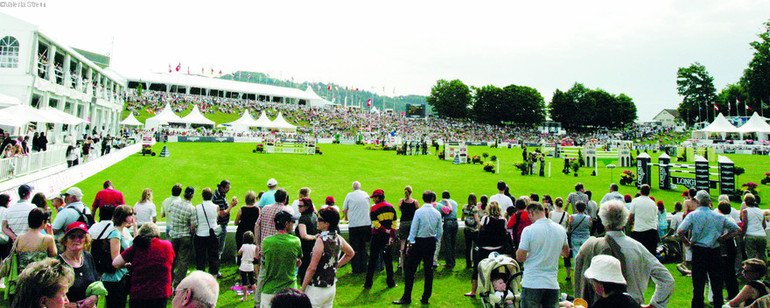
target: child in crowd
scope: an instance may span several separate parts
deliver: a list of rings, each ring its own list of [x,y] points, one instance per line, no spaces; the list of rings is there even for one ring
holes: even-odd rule
[[[254,262],[256,254],[256,246],[254,243],[254,234],[250,231],[246,231],[243,235],[243,244],[237,253],[241,258],[241,262],[239,266],[239,270],[241,277],[241,282],[243,294],[241,301],[245,301],[249,294],[253,293],[255,289],[255,267]]]
[[[497,277],[492,280],[493,285],[495,292],[494,291],[495,296],[499,297],[502,304],[499,306],[506,308],[513,307],[514,305],[513,298],[514,300],[514,293],[507,289],[507,285],[502,277]]]

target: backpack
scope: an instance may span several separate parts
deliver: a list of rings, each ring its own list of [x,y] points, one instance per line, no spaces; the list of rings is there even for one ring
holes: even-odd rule
[[[109,239],[105,238],[110,234],[104,234],[111,225],[111,223],[104,226],[104,228],[96,238],[92,240],[91,247],[91,253],[93,257],[95,262],[95,266],[96,270],[100,273],[114,273],[117,269],[112,266],[112,259]]]

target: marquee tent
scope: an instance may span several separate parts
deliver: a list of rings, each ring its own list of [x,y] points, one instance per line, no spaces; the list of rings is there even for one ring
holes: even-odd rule
[[[274,126],[273,121],[270,120],[266,115],[265,111],[263,109],[260,114],[259,118],[255,121],[255,125],[256,127],[265,128],[270,128]]]
[[[755,111],[751,118],[743,125],[737,129],[740,134],[741,132],[742,140],[744,134],[752,133],[756,133],[757,138],[758,140],[767,141],[770,134],[770,126],[763,117],[759,116]]]
[[[292,131],[296,131],[296,126],[288,123],[283,117],[281,112],[279,112],[279,113],[275,120],[273,120],[271,128],[282,130]]]
[[[90,122],[78,117],[52,107],[49,107],[41,110],[51,117],[53,117],[61,120],[63,124],[75,125],[86,123]]]
[[[258,127],[257,122],[250,115],[249,111],[246,109],[240,118],[232,122],[224,124],[223,125],[230,128],[232,130],[243,132],[248,131],[252,127]]]
[[[54,109],[39,109],[26,105],[19,104],[0,109],[0,125],[19,127],[29,122],[53,123],[62,124],[79,124],[87,121]]]
[[[692,136],[696,139],[707,139],[713,134],[719,134],[721,137],[721,139],[725,139],[727,133],[739,133],[738,129],[727,120],[724,115],[720,113],[713,122],[701,130],[693,131]]]
[[[309,98],[309,105],[312,107],[325,107],[329,105],[333,105],[335,104],[323,98],[314,92],[311,85],[310,87],[308,84],[307,90],[306,88],[305,92]]]
[[[10,96],[0,93],[0,106],[3,107],[11,106],[20,104],[20,100],[18,98]]]
[[[145,124],[145,129],[158,129],[163,125],[174,124],[172,123],[181,124],[185,124],[186,122],[172,111],[170,104],[167,104],[162,111],[157,114],[156,116],[146,119]]]
[[[137,120],[133,114],[134,113],[129,113],[129,116],[118,124],[128,126],[142,126],[145,124],[143,124]]]
[[[197,105],[195,105],[192,111],[188,115],[183,118],[182,119],[183,122],[187,124],[189,126],[193,124],[200,125],[209,125],[214,126],[215,122],[208,119],[204,116],[203,116],[199,110]]]

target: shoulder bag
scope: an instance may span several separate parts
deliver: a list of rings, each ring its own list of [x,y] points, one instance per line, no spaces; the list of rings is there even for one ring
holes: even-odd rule
[[[6,277],[10,274],[12,267],[16,265],[16,261],[15,263],[16,257],[16,249],[18,241],[17,241],[13,243],[12,248],[9,254],[6,258],[2,260],[2,263],[0,263],[0,277]]]

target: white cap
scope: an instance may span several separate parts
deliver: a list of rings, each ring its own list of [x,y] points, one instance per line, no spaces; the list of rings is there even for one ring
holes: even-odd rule
[[[620,261],[614,257],[609,255],[598,255],[592,258],[590,266],[584,273],[585,278],[590,279],[594,279],[600,282],[612,283],[626,285],[626,281],[623,276]]]
[[[76,187],[71,187],[63,194],[68,195],[74,196],[79,198],[83,197],[83,193],[82,193],[81,189],[80,189]]]
[[[272,178],[267,181],[267,186],[269,187],[273,187],[278,185],[278,183],[276,179]]]

